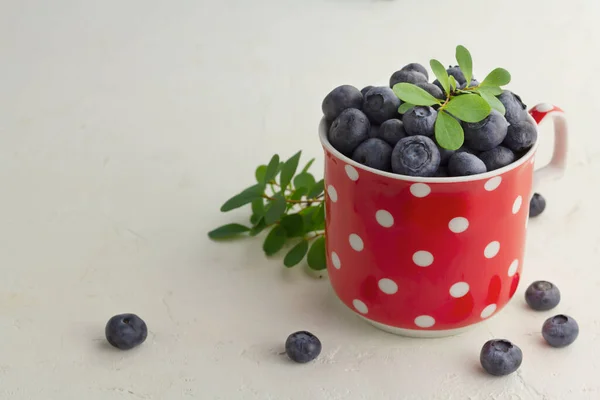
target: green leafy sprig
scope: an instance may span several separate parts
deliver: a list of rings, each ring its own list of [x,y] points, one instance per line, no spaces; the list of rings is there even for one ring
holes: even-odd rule
[[[292,267],[299,264],[306,257],[309,267],[314,270],[322,270],[326,268],[325,238],[324,233],[325,225],[324,180],[316,181],[315,177],[308,171],[314,161],[312,158],[298,173],[298,167],[301,155],[300,151],[282,163],[278,155],[274,155],[267,165],[260,165],[255,172],[256,184],[245,189],[225,202],[221,208],[221,212],[227,212],[247,205],[251,206],[250,226],[237,223],[230,223],[217,228],[207,234],[212,239],[228,239],[247,234],[254,237],[265,230],[269,230],[263,242],[263,251],[268,256],[276,254],[288,244],[292,246],[285,255],[283,262],[286,267]]]
[[[470,86],[473,75],[473,64],[470,52],[463,46],[459,45],[456,49],[456,60],[466,80],[466,86],[461,89],[453,76],[449,75],[442,63],[434,59],[430,60],[430,67],[443,88],[447,99],[441,100],[436,98],[422,88],[410,83],[399,83],[393,86],[394,93],[403,101],[397,112],[404,114],[411,108],[415,106],[438,106],[438,114],[435,126],[435,137],[438,144],[442,147],[449,150],[456,150],[464,144],[464,132],[460,123],[457,118],[462,121],[473,123],[481,121],[487,117],[493,108],[505,115],[505,108],[496,96],[502,93],[502,86],[507,85],[511,79],[509,72],[502,68],[497,68],[490,72],[480,84],[474,86]]]

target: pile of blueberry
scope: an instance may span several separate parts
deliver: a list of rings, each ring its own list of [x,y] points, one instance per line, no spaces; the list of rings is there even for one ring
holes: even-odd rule
[[[444,89],[437,79],[430,83],[428,71],[421,64],[412,63],[393,73],[388,86],[368,86],[360,90],[350,85],[343,85],[335,88],[323,99],[322,110],[328,124],[328,138],[331,145],[344,155],[371,168],[403,175],[429,177],[448,177],[474,175],[498,169],[513,163],[528,151],[537,140],[537,128],[530,122],[526,108],[519,96],[510,91],[505,90],[496,97],[503,104],[506,111],[504,115],[494,109],[483,121],[475,123],[460,122],[464,132],[464,145],[457,150],[447,150],[437,144],[434,129],[438,113],[437,106],[414,106],[401,115],[399,109],[402,103],[391,88],[398,83],[410,83],[416,85],[438,99],[446,99]],[[466,87],[466,79],[460,68],[455,66],[447,69],[448,74],[456,78],[458,91]],[[479,85],[477,81],[473,79],[469,86]]]

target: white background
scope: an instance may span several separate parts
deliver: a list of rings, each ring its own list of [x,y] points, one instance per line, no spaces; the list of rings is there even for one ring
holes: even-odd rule
[[[147,1],[0,0],[0,295],[0,399],[312,399],[598,399],[600,389],[598,293],[600,289],[598,215],[600,145],[598,124],[600,5],[597,1],[439,1],[361,0]],[[390,74],[411,61],[426,63],[433,57],[451,64],[456,44],[464,44],[472,51],[477,78],[499,65],[513,72],[512,87],[530,107],[539,102],[555,103],[567,110],[572,135],[568,175],[540,190],[549,199],[546,213],[529,224],[526,268],[515,300],[495,317],[462,336],[438,340],[403,339],[373,329],[339,304],[325,279],[312,279],[300,266],[286,271],[279,258],[265,259],[259,238],[227,243],[212,243],[205,233],[226,222],[247,222],[248,209],[220,215],[219,206],[231,195],[252,183],[254,168],[277,152],[286,158],[301,148],[307,157],[318,157],[312,172],[322,175],[322,151],[316,135],[323,95],[338,84],[386,84]],[[509,338],[522,348],[525,360],[518,373],[498,379],[483,374],[478,364],[479,347],[491,337]],[[121,353],[105,345],[103,329],[109,316],[132,311],[146,319],[152,333],[137,350]],[[573,346],[558,351],[545,346],[539,333],[543,321],[555,312],[569,313],[579,321],[582,334]],[[303,328],[318,334],[324,345],[322,356],[310,365],[294,365],[278,354],[288,334]],[[551,313],[534,313],[525,307],[522,295],[526,285],[537,278],[556,282],[563,294],[562,303]],[[538,166],[548,160],[552,144],[550,127],[544,127]]]

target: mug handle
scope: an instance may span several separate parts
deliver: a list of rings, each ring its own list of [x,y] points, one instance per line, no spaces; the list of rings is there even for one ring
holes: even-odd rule
[[[538,125],[548,116],[552,117],[554,128],[554,148],[551,160],[547,165],[539,169],[534,172],[532,194],[539,186],[542,181],[553,180],[563,177],[566,167],[566,162],[568,146],[568,131],[567,122],[564,111],[557,106],[545,103],[540,103],[529,110],[529,113]]]

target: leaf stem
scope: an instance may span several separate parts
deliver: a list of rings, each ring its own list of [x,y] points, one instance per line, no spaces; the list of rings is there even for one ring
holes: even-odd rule
[[[295,200],[287,199],[286,197],[285,201],[288,203],[297,204],[308,204],[314,203],[316,202],[321,203],[324,201],[322,200],[313,199],[311,200]],[[269,200],[274,200],[274,198],[265,194],[264,193],[262,197]]]

